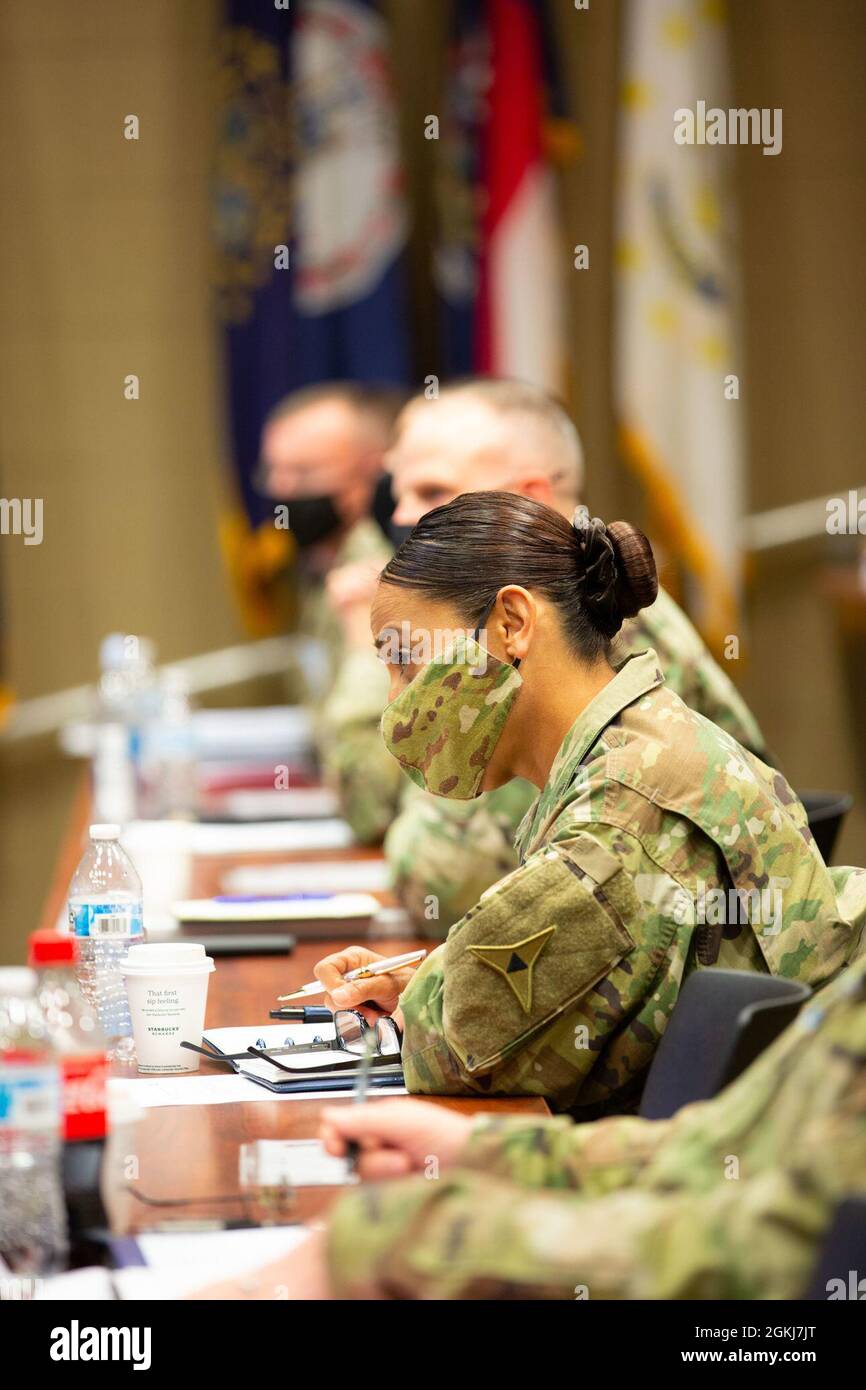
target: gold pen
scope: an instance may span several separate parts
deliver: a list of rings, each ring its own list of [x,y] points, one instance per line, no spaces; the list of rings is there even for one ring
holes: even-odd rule
[[[421,949],[371,963],[348,972],[343,978],[344,982],[350,982],[371,977],[380,974],[386,974],[396,969],[419,962],[427,955],[426,949]],[[283,1002],[297,998],[327,992],[326,987],[318,981],[314,981],[287,995],[278,997],[278,1002]]]

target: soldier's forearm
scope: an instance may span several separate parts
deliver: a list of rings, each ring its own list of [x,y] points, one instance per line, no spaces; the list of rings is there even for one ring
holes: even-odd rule
[[[478,1169],[532,1188],[574,1188],[592,1197],[633,1184],[667,1130],[666,1124],[652,1124],[635,1117],[619,1117],[579,1126],[564,1118],[553,1118],[529,1122],[517,1117],[503,1118],[483,1116],[477,1120],[458,1162],[461,1167]]]

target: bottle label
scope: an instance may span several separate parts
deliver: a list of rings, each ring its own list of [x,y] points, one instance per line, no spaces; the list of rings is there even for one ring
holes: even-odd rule
[[[89,903],[69,904],[69,923],[71,933],[77,937],[100,936],[117,936],[133,938],[143,935],[142,910],[140,904],[134,903]]]
[[[0,1060],[0,1130],[47,1134],[59,1133],[62,1113],[60,1077],[57,1066],[33,1063],[17,1062],[10,1066]]]
[[[107,1066],[104,1053],[93,1053],[88,1055],[78,1054],[65,1056],[61,1062],[63,1085],[64,1119],[64,1136],[67,1141],[86,1140],[105,1137],[106,1131]]]

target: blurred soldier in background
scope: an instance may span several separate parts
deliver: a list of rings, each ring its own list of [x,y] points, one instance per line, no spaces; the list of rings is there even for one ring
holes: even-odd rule
[[[330,572],[339,571],[343,578],[341,594],[350,595],[353,585],[370,589],[394,548],[386,536],[391,511],[390,484],[382,462],[404,397],[397,390],[345,383],[327,383],[293,392],[272,410],[263,428],[261,446],[262,489],[287,511],[287,523],[297,549],[295,571],[299,635],[320,641],[326,667],[312,683],[326,690],[324,709],[317,709],[317,743],[327,777],[339,787],[345,813],[360,841],[381,841],[398,801],[401,777],[378,737],[377,721],[387,694],[387,679],[370,646],[368,623],[363,643],[353,633],[348,642],[344,622],[339,619],[325,583]],[[372,703],[375,717],[354,725],[350,756],[345,756],[340,737],[345,701],[360,698]],[[293,674],[290,690],[293,699],[309,699],[313,694],[299,672]]]
[[[483,379],[445,386],[436,401],[417,396],[401,413],[388,457],[396,503],[392,526],[395,542],[405,537],[423,514],[468,491],[508,490],[552,506],[570,519],[585,492],[584,464],[579,436],[567,413],[544,390],[512,380]],[[394,875],[397,894],[422,932],[439,937],[474,905],[485,889],[518,865],[513,843],[517,826],[538,793],[526,783],[515,781],[472,802],[445,801],[408,787],[386,839],[386,853]],[[656,651],[667,685],[694,709],[711,719],[759,757],[767,757],[762,733],[736,688],[712,657],[698,633],[670,596],[661,590],[655,604],[625,624],[615,646],[614,662],[652,646]],[[336,710],[329,737],[351,766],[353,744],[365,755],[383,708],[372,696],[381,687],[378,679],[366,688],[357,680],[352,699]],[[369,607],[375,585],[365,584],[357,568],[348,575],[332,574],[333,601],[343,616],[347,644],[369,645]],[[396,808],[371,808],[369,792],[367,820],[387,825]]]

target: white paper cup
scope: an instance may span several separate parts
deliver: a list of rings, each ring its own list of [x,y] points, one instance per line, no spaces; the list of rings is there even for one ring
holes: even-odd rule
[[[216,968],[200,943],[146,943],[132,946],[121,969],[125,979],[139,1071],[145,1073],[176,1074],[198,1071],[201,1055],[180,1046],[185,1040],[200,1046],[203,1031],[209,974]]]

